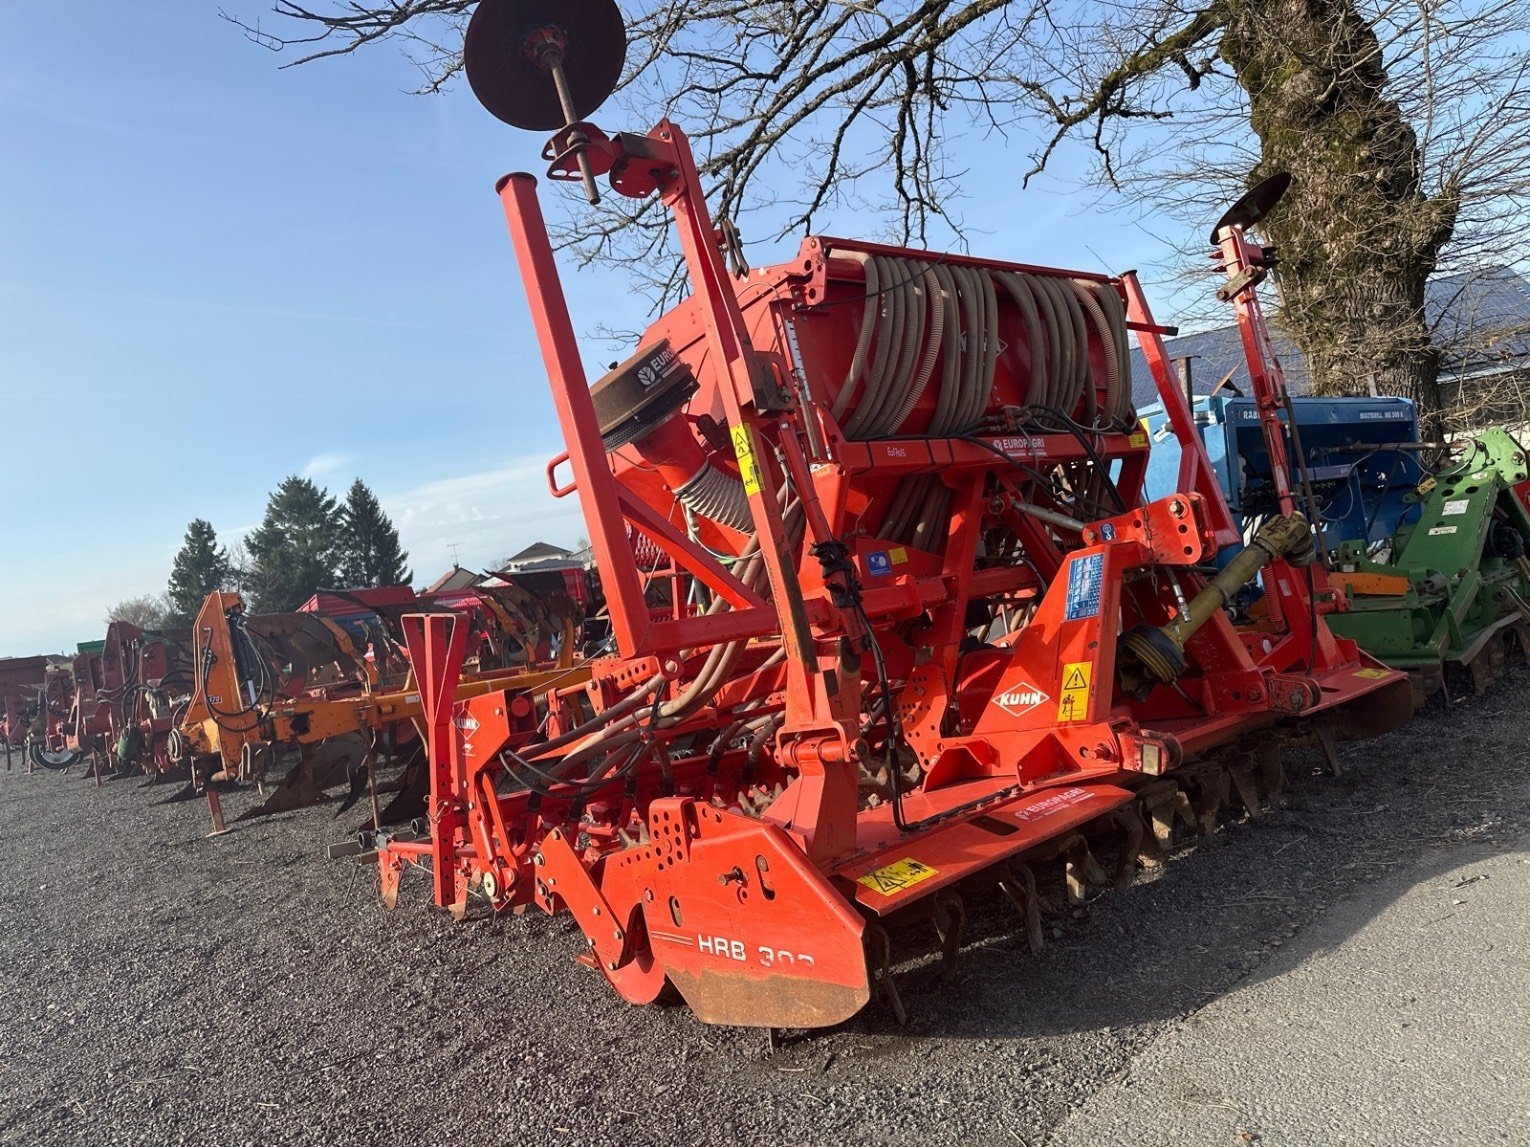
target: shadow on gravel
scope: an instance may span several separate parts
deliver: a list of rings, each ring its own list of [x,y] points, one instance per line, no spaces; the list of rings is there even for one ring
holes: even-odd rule
[[[943,985],[933,961],[913,963],[899,981],[912,1021],[900,1028],[880,1002],[837,1030],[792,1034],[772,1057],[760,1032],[703,1027],[682,1007],[631,1008],[573,959],[583,947],[570,921],[528,915],[456,924],[429,905],[428,878],[413,873],[393,914],[379,909],[374,868],[321,857],[355,823],[322,807],[239,824],[229,835],[209,840],[206,804],[155,805],[162,791],[117,783],[95,792],[87,778],[0,774],[0,833],[9,861],[0,872],[0,1144],[504,1142],[885,1143],[1040,1142],[1051,1126],[1127,1066],[1161,1029],[1241,984],[1276,975],[1318,953],[1305,927],[1344,896],[1389,877],[1388,890],[1431,880],[1464,858],[1510,847],[1530,831],[1530,673],[1518,672],[1485,696],[1423,714],[1401,732],[1344,748],[1345,778],[1315,776],[1316,757],[1290,753],[1291,790],[1283,807],[1212,836],[1129,889],[1050,922],[1046,952],[1024,955],[1011,916],[975,904],[959,982]],[[231,820],[256,794],[224,802]]]
[[[1462,848],[1489,853],[1515,850],[1530,823],[1524,701],[1530,675],[1523,671],[1485,695],[1425,709],[1409,725],[1380,739],[1343,746],[1344,776],[1328,776],[1315,751],[1287,751],[1288,790],[1278,806],[1223,827],[1122,892],[1107,893],[1084,909],[1048,916],[1046,950],[1037,958],[1025,952],[1014,913],[998,900],[969,904],[968,942],[956,983],[942,984],[938,961],[914,957],[901,966],[899,983],[911,1022],[902,1028],[880,1000],[848,1026],[865,1034],[984,1039],[1026,1037],[1138,1027],[1182,1016],[1243,983],[1279,974],[1323,950],[1304,939],[1304,927],[1341,897],[1404,871],[1412,878],[1389,889],[1394,898],[1460,865]],[[908,951],[936,947],[934,934],[913,927],[893,936]],[[1385,899],[1347,921],[1352,934],[1391,902]]]

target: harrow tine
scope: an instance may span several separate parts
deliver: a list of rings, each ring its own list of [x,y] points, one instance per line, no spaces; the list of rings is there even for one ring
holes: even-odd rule
[[[1254,773],[1255,763],[1249,760],[1240,760],[1227,766],[1227,773],[1231,780],[1233,789],[1250,819],[1257,819],[1261,810],[1261,803]]]
[[[1523,660],[1530,662],[1530,625],[1523,621],[1514,625],[1513,630],[1518,642],[1520,654]]]
[[[1121,831],[1122,839],[1113,884],[1114,890],[1121,891],[1129,887],[1135,879],[1138,862],[1146,836],[1146,829],[1139,809],[1134,805],[1126,805],[1112,813],[1108,820]]]
[[[1058,841],[1057,850],[1065,856],[1065,879],[1068,903],[1075,907],[1085,905],[1091,899],[1090,888],[1106,885],[1109,879],[1089,848],[1088,842],[1081,833],[1072,832]]]
[[[1025,861],[1010,859],[1005,866],[1006,875],[999,880],[999,887],[1015,906],[1024,920],[1027,946],[1032,955],[1040,954],[1045,944],[1040,902],[1034,872]]]
[[[891,944],[888,932],[882,925],[874,921],[867,921],[864,934],[868,957],[868,964],[874,985],[888,1001],[897,1023],[901,1026],[908,1024],[908,1014],[894,980],[891,961]],[[395,876],[394,895],[396,901],[396,880]]]
[[[1488,690],[1499,676],[1502,667],[1503,649],[1502,645],[1495,641],[1489,641],[1468,663],[1474,692],[1480,695]]]
[[[942,982],[949,984],[954,982],[959,966],[960,950],[965,929],[966,915],[965,903],[959,892],[949,888],[939,891],[934,898],[932,910],[934,924],[942,945],[941,955],[942,965],[941,970]]]
[[[1166,859],[1172,849],[1174,822],[1184,795],[1173,780],[1163,780],[1144,789],[1139,799],[1147,815],[1152,832],[1147,841],[1151,855],[1150,862],[1156,865]]]
[[[1191,779],[1198,791],[1194,802],[1195,822],[1201,836],[1209,835],[1215,831],[1222,809],[1230,798],[1230,782],[1228,774],[1223,767],[1199,770]]]
[[[1255,771],[1265,801],[1271,803],[1277,801],[1283,794],[1286,782],[1282,750],[1278,744],[1268,744],[1256,752]]]
[[[1336,740],[1332,726],[1326,722],[1318,722],[1315,731],[1331,775],[1335,777],[1342,777],[1344,773],[1343,766],[1338,754]]]

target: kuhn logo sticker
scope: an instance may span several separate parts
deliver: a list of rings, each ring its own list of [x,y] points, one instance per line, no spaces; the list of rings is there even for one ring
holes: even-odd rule
[[[1045,703],[1050,699],[1048,695],[1029,683],[1021,681],[993,698],[993,703],[1011,715],[1018,717]]]

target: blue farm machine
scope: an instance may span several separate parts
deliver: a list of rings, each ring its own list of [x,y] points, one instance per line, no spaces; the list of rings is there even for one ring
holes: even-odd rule
[[[1390,666],[1409,672],[1418,702],[1444,690],[1482,689],[1502,672],[1510,657],[1530,655],[1530,567],[1525,554],[1530,532],[1530,472],[1525,451],[1508,430],[1493,427],[1446,447],[1420,442],[1415,407],[1408,399],[1293,397],[1277,412],[1290,446],[1284,477],[1318,527],[1319,550],[1342,608],[1328,616],[1329,626]],[[1278,484],[1254,397],[1220,393],[1194,399],[1194,425],[1218,483],[1248,536],[1275,509]],[[1154,449],[1147,486],[1155,494],[1171,493],[1179,484],[1182,455],[1163,404],[1141,412]],[[1234,609],[1260,615],[1257,591],[1236,600]],[[1241,549],[1241,541],[1221,551],[1221,562]]]

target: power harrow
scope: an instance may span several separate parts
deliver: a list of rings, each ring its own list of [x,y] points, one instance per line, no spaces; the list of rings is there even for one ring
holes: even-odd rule
[[[1333,617],[1332,626],[1388,665],[1409,671],[1420,699],[1447,687],[1448,678],[1459,677],[1480,691],[1501,674],[1511,656],[1530,657],[1530,565],[1525,556],[1530,533],[1530,468],[1524,448],[1503,428],[1491,428],[1464,443],[1455,462],[1418,482],[1405,496],[1406,509],[1392,535],[1374,548],[1361,541],[1345,541],[1332,556],[1333,581],[1348,594],[1348,610]]]
[[[548,176],[637,201],[656,195],[672,215],[690,296],[650,326],[632,356],[589,387],[531,175],[509,174],[498,186],[530,302],[573,477],[552,492],[580,494],[618,653],[591,660],[582,687],[457,695],[466,631],[451,614],[409,615],[403,624],[428,729],[430,814],[418,829],[369,837],[390,907],[406,870],[428,869],[435,903],[463,917],[471,894],[494,910],[569,911],[586,936],[586,959],[626,1001],[649,1004],[671,985],[705,1023],[806,1029],[845,1021],[880,991],[901,1016],[891,937],[906,923],[932,923],[944,970],[956,967],[972,897],[997,890],[1039,947],[1042,900],[1055,870],[1076,903],[1238,806],[1252,814],[1282,783],[1282,743],[1379,733],[1412,714],[1409,685],[1327,626],[1338,604],[1289,489],[1247,548],[1217,573],[1207,567],[1239,535],[1203,451],[1192,456],[1181,492],[1143,499],[1149,445],[1131,407],[1127,331],[1141,339],[1188,452],[1199,440],[1136,279],[817,236],[789,262],[731,278],[685,134],[667,119],[645,133],[607,133],[588,121],[621,76],[626,33],[612,0],[481,0],[469,25],[464,58],[474,93],[502,121],[551,135]],[[1256,197],[1240,201],[1216,231],[1240,323],[1257,334],[1261,250],[1244,235],[1262,214]],[[1235,627],[1226,606],[1256,576],[1267,604],[1260,626]],[[1272,397],[1260,410],[1272,447],[1282,444]],[[659,560],[636,563],[634,538]]]

